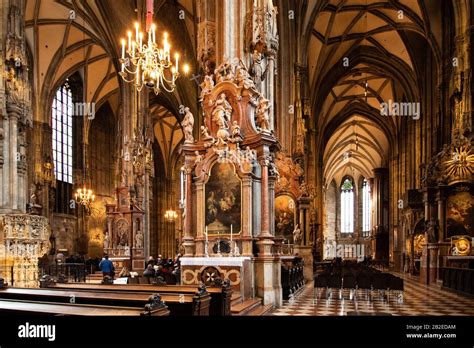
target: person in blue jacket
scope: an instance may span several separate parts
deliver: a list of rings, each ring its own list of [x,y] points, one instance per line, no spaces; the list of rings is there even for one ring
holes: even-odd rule
[[[99,268],[100,268],[102,272],[104,277],[106,276],[110,276],[113,277],[114,273],[114,267],[113,262],[109,260],[109,256],[107,255],[106,254],[99,264]]]

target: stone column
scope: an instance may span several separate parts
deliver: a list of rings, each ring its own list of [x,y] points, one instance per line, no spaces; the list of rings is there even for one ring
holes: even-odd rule
[[[204,233],[205,227],[205,212],[202,208],[196,211],[196,256],[201,257],[205,255],[205,246],[204,248],[205,241],[205,237]],[[200,208],[201,204],[201,201],[204,205],[205,199],[204,188],[204,184],[201,182],[195,182],[196,201],[199,202],[195,205]]]
[[[429,245],[428,234],[425,232],[426,245],[423,247],[421,264],[420,269],[420,281],[424,284],[430,284],[430,266],[432,267],[437,264],[432,262],[437,262],[437,250],[436,253],[436,260],[431,260],[432,255],[435,253],[428,250],[433,245]],[[426,224],[432,219],[436,219],[436,198],[434,189],[425,187],[423,190],[423,200],[425,213],[424,215]]]
[[[192,207],[193,203],[192,194],[193,187],[192,182],[192,167],[186,165],[185,169],[186,179],[185,202],[185,226],[183,242],[183,246],[185,250],[184,256],[194,256],[195,243],[193,233],[193,211]]]
[[[282,302],[280,261],[278,257],[275,258],[273,254],[274,237],[270,232],[270,202],[269,177],[268,168],[270,160],[264,157],[261,161],[262,174],[261,181],[261,197],[262,213],[261,211],[262,221],[261,232],[257,239],[257,244],[259,251],[258,256],[255,260],[255,275],[256,291],[258,296],[263,298],[264,304],[272,304],[280,306]]]
[[[446,233],[446,189],[448,189],[444,186],[439,186],[436,198],[438,205],[438,221],[439,225],[438,234],[438,242],[440,243],[444,242],[445,239],[447,234]]]
[[[1,186],[2,184],[0,195],[1,196],[0,207],[8,209],[10,204],[10,188],[11,190],[10,181],[10,148],[11,146],[9,142],[10,136],[10,129],[9,125],[8,118],[5,118],[3,122],[4,141],[3,154],[2,179]]]
[[[298,253],[299,256],[303,258],[304,262],[304,276],[306,281],[310,281],[313,280],[313,262],[312,247],[310,244],[309,236],[310,226],[310,220],[308,215],[310,204],[309,197],[301,197],[298,202],[299,218],[299,226],[301,230],[303,235],[303,239],[301,245],[294,245],[294,254]]]
[[[252,206],[253,202],[252,189],[252,176],[246,176],[242,178],[242,234],[240,239],[242,244],[242,248],[241,253],[244,256],[253,256],[252,243],[253,240],[252,235],[252,230],[253,226],[252,221]]]
[[[9,174],[10,198],[9,196],[10,207],[13,211],[18,209],[18,181],[17,164],[19,159],[18,152],[18,121],[21,110],[15,105],[7,105],[7,110],[9,117],[9,146],[10,144],[9,151],[10,162],[9,169]]]
[[[374,192],[373,196],[374,200],[374,225],[376,229],[375,234],[375,259],[380,260],[388,260],[389,258],[388,220],[388,207],[385,203],[388,197],[384,197],[387,190],[387,168],[376,168],[373,170],[374,174],[374,179],[373,186]]]

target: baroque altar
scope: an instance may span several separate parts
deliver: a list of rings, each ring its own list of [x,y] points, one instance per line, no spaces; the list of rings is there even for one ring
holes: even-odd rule
[[[130,270],[137,270],[142,271],[144,266],[144,233],[143,229],[144,211],[137,206],[130,198],[129,188],[121,187],[116,189],[116,204],[106,204],[106,228],[104,238],[104,253],[108,254],[111,260],[113,261],[117,269],[125,266]]]
[[[280,147],[270,125],[270,103],[256,87],[245,65],[239,60],[225,61],[215,70],[214,75],[205,76],[200,99],[204,115],[204,120],[199,139],[195,141],[191,129],[183,126],[186,139],[183,146],[185,179],[184,232],[183,245],[185,252],[181,265],[182,282],[186,284],[201,282],[210,274],[216,274],[229,280],[234,289],[238,288],[244,298],[259,296],[263,298],[265,304],[281,304],[280,258],[274,251],[274,185],[277,175],[273,154]]]

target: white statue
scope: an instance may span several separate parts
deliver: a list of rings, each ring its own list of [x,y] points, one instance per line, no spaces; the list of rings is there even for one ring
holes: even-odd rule
[[[185,115],[181,124],[185,138],[185,143],[193,143],[194,141],[193,132],[194,122],[194,118],[188,107],[187,107],[183,110],[185,111]]]
[[[201,126],[201,132],[203,139],[204,140],[208,140],[212,139],[212,136],[210,136],[208,128],[205,126]]]
[[[139,249],[143,248],[143,233],[141,231],[137,231],[136,235],[135,236],[135,248]]]
[[[301,245],[302,239],[302,233],[300,227],[299,229],[299,224],[296,224],[295,228],[293,232],[293,243],[296,245]]]
[[[109,249],[110,240],[109,237],[109,233],[107,232],[105,232],[104,239],[104,249]]]
[[[227,99],[226,95],[222,92],[215,102],[215,108],[212,113],[213,120],[217,125],[221,129],[227,129],[229,128],[228,124],[231,118],[232,108]]]

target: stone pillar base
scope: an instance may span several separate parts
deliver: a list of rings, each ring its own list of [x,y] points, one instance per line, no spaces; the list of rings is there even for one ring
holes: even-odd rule
[[[189,239],[185,237],[183,240],[183,245],[185,252],[183,256],[189,257],[194,256],[195,246],[195,244],[194,239],[191,238]]]
[[[428,277],[429,275],[428,282],[430,283],[434,283],[437,281],[438,277],[438,262],[439,246],[436,244],[429,244],[428,246],[429,260],[429,270]]]
[[[272,251],[274,243],[273,239],[272,241],[272,236],[265,236],[261,237],[258,238],[260,238],[256,243],[258,247],[259,253],[259,257],[268,256],[272,255]]]
[[[282,305],[281,273],[281,264],[279,258],[275,258],[270,256],[271,257],[259,257],[255,258],[255,277],[256,295],[262,298],[264,305],[272,305],[278,307]]]
[[[301,246],[295,245],[294,248],[294,253],[299,255],[299,256],[303,258],[304,262],[304,275],[305,281],[309,282],[313,280],[313,261],[312,248],[309,246]]]
[[[420,282],[423,284],[429,284],[429,257],[428,248],[426,244],[425,246],[424,244],[421,258],[420,271]]]

